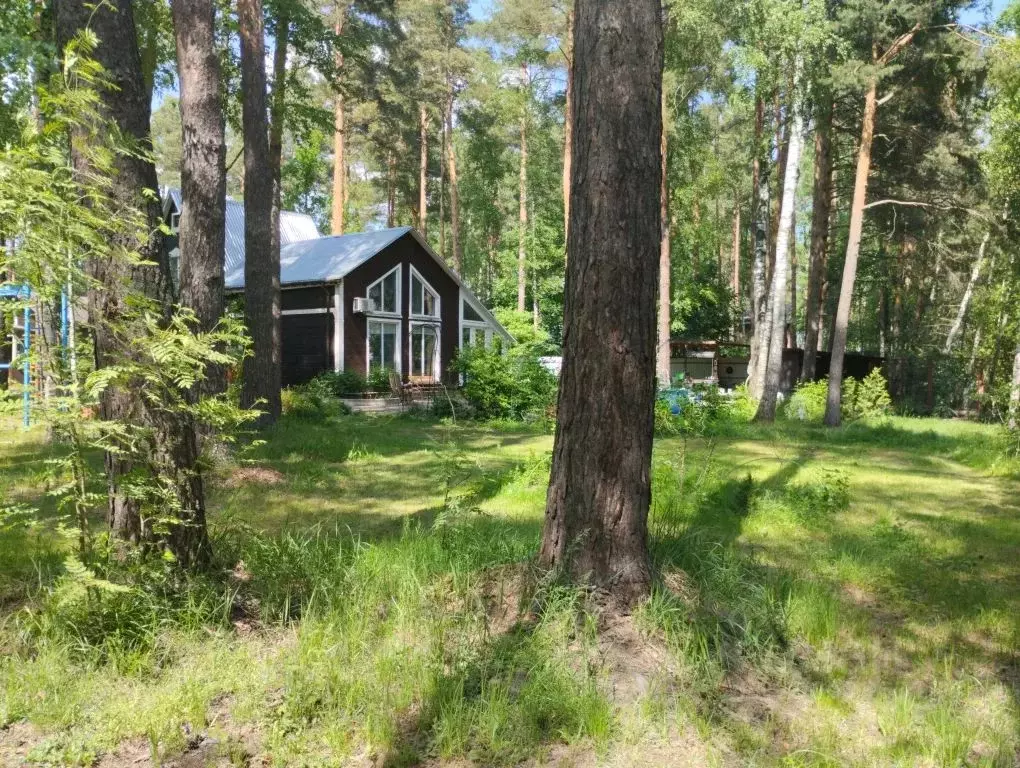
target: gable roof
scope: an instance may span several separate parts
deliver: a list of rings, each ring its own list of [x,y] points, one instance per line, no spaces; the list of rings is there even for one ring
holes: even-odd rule
[[[332,283],[339,281],[405,235],[411,236],[453,280],[467,299],[506,340],[513,342],[513,338],[463,281],[430,246],[425,238],[415,228],[403,227],[334,236],[325,236],[286,244],[281,247],[281,285]],[[237,264],[227,264],[225,275],[226,290],[242,290],[244,285],[244,258]]]
[[[227,197],[226,205],[225,273],[227,277],[227,288],[231,287],[229,280],[232,273],[239,270],[241,274],[241,284],[243,284],[243,271],[245,247],[244,242],[244,209],[243,202]],[[321,237],[313,218],[309,215],[290,211],[280,211],[280,229],[281,245],[302,241],[315,239]],[[164,217],[169,213],[171,203],[178,212],[182,209],[182,198],[180,190],[176,188],[168,188],[164,204]]]
[[[410,227],[397,228],[335,236],[316,237],[281,245],[281,285],[339,281],[404,235],[412,231]],[[243,257],[239,264],[233,265],[228,264],[225,271],[225,284],[227,289],[242,289],[244,284],[244,265]]]

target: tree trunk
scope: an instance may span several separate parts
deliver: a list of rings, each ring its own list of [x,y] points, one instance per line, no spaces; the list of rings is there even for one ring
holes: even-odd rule
[[[174,0],[172,7],[176,41],[180,107],[182,130],[181,166],[181,194],[183,203],[179,226],[180,270],[180,303],[196,312],[200,331],[209,332],[219,322],[224,310],[224,266],[226,198],[226,158],[225,125],[220,94],[220,67],[215,45],[214,6],[212,0]],[[226,383],[221,373],[206,391],[222,391]]]
[[[526,276],[526,241],[528,229],[528,214],[527,203],[528,183],[527,170],[528,156],[527,133],[527,105],[525,104],[522,110],[520,126],[519,209],[518,256],[517,311],[525,312]],[[526,64],[522,64],[522,89],[524,89],[528,79],[528,73]]]
[[[751,297],[752,334],[749,364],[748,383],[751,396],[756,399],[761,397],[768,346],[761,343],[767,322],[766,311],[766,264],[769,247],[770,211],[770,196],[768,186],[768,162],[762,159],[763,151],[762,142],[764,134],[764,101],[759,97],[756,101],[755,136],[755,154],[752,170],[752,183],[753,191],[752,204],[753,250]]]
[[[660,144],[660,215],[661,225],[659,267],[659,289],[658,302],[656,370],[659,388],[668,388],[672,382],[671,363],[671,232],[669,210],[668,163],[668,100],[664,92],[662,102],[662,126]]]
[[[846,349],[848,326],[862,235],[876,114],[878,106],[877,89],[878,85],[877,74],[873,74],[866,92],[851,211],[847,248],[836,315],[834,319],[827,401],[824,423],[829,426],[839,426],[841,422],[841,399],[843,366]],[[881,57],[877,55],[877,47],[873,48],[873,58],[877,67],[884,66],[909,44],[920,27],[918,23],[907,33],[899,37]]]
[[[261,0],[238,0],[238,15],[241,44],[242,112],[244,155],[245,322],[252,341],[252,356],[244,361],[241,407],[261,410],[260,427],[276,422],[281,410],[281,311],[279,251],[272,248],[273,232],[271,217],[273,205],[273,179],[270,165],[266,101],[265,51]]]
[[[786,320],[786,293],[790,267],[789,251],[794,232],[794,215],[800,158],[803,142],[803,118],[798,95],[798,89],[801,72],[801,63],[799,57],[795,64],[789,105],[791,113],[788,123],[788,146],[776,241],[776,257],[772,280],[770,305],[771,319],[768,325],[771,329],[770,336],[762,338],[760,343],[768,346],[768,355],[761,397],[755,420],[768,423],[774,421],[782,375],[782,365]]]
[[[1015,430],[1020,429],[1020,342],[1018,342],[1014,358],[1010,399],[1009,418],[1008,424],[1011,430]]]
[[[573,48],[574,26],[574,8],[569,8],[567,12],[566,27],[566,37],[564,45],[564,50],[566,66],[566,83],[564,117],[564,138],[562,183],[564,214],[564,242],[565,248],[569,235],[570,209],[570,187],[572,160],[573,126]]]
[[[559,395],[559,409],[540,560],[546,568],[559,570],[573,578],[610,591],[616,603],[628,607],[647,594],[651,579],[647,540],[655,381],[656,321],[654,311],[660,251],[661,85],[663,58],[661,7],[658,0],[580,0],[576,3],[575,134],[586,138],[577,144],[571,180],[572,200],[564,331],[564,356]]]
[[[807,292],[805,304],[805,333],[804,356],[800,379],[805,382],[814,380],[821,327],[821,316],[820,311],[829,235],[829,223],[832,198],[832,164],[831,139],[833,115],[833,104],[826,98],[821,103],[814,138],[814,161],[813,202]]]
[[[463,256],[461,243],[459,189],[456,150],[453,138],[453,116],[454,94],[451,86],[448,96],[448,102],[446,114],[447,148],[447,161],[449,172],[452,259],[454,271],[461,275],[463,268]]]
[[[334,159],[332,185],[331,228],[332,235],[344,235],[347,193],[346,126],[346,100],[342,89],[339,85],[334,92]],[[334,24],[334,33],[339,38],[342,34],[346,19],[348,2],[340,2],[335,7],[336,18]],[[339,50],[335,55],[335,62],[338,72],[342,70],[344,63],[343,54]]]
[[[789,238],[789,265],[790,309],[788,315],[788,322],[784,325],[785,339],[785,347],[790,348],[796,347],[797,337],[796,329],[797,307],[797,287],[798,267],[796,247],[796,211],[794,209],[790,224],[791,234]]]
[[[110,193],[122,206],[142,211],[152,235],[146,242],[126,235],[117,245],[130,252],[138,252],[148,261],[160,264],[159,268],[139,266],[130,268],[115,256],[86,262],[87,275],[95,282],[88,294],[88,314],[92,329],[96,369],[112,365],[128,351],[115,329],[126,311],[124,288],[126,284],[146,295],[162,299],[168,286],[168,274],[158,227],[161,215],[158,203],[145,198],[142,191],[159,189],[154,164],[139,155],[131,154],[116,158],[116,179]],[[102,115],[117,124],[124,135],[145,147],[150,146],[150,103],[142,76],[131,1],[93,8],[83,0],[61,0],[55,4],[57,44],[61,50],[81,31],[88,26],[101,41],[92,56],[104,68],[114,87],[100,91]],[[143,534],[138,502],[127,494],[125,478],[132,470],[131,463],[111,451],[105,454],[108,497],[107,521],[114,537],[140,544]],[[144,402],[129,388],[108,387],[101,396],[99,417],[103,420],[140,423],[144,415]],[[83,127],[78,136],[72,136],[71,161],[76,173],[87,176],[91,171],[88,154],[79,148],[88,140],[88,130]]]
[[[964,320],[972,298],[975,287],[979,279],[984,263],[987,246],[991,236],[991,232],[986,232],[980,245],[978,255],[973,267],[968,283],[960,303],[956,316],[948,334],[943,349],[943,354],[950,354],[957,338],[962,329]],[[994,270],[994,263],[992,269]]]
[[[124,326],[132,294],[152,300],[165,317],[169,317],[172,301],[168,260],[158,228],[162,213],[154,194],[158,187],[155,167],[148,154],[130,153],[114,159],[115,175],[110,192],[114,202],[126,209],[140,210],[147,223],[147,240],[130,233],[118,236],[112,256],[89,260],[85,268],[95,282],[89,294],[89,318],[92,325],[96,368],[111,366],[132,355],[133,329]],[[207,563],[210,551],[206,528],[203,484],[194,422],[188,414],[171,413],[147,406],[134,387],[107,387],[100,402],[100,418],[151,427],[157,455],[151,457],[161,468],[162,477],[172,476],[176,519],[161,539],[184,569]],[[61,0],[56,6],[57,43],[61,49],[87,26],[101,41],[93,55],[106,72],[113,87],[100,90],[101,112],[141,148],[151,150],[149,92],[143,81],[132,4],[126,0],[116,6],[94,6],[81,0]],[[105,460],[108,483],[108,520],[113,536],[137,543],[156,535],[141,519],[138,501],[127,493],[125,477],[134,468],[122,458],[109,452]],[[89,126],[81,126],[71,140],[71,160],[76,174],[91,174],[89,155],[80,148],[89,140]],[[148,263],[129,265],[117,252],[121,249],[139,254]]]
[[[272,260],[279,264],[281,246],[280,219],[282,203],[282,148],[285,117],[287,48],[289,44],[290,22],[285,2],[276,20],[277,28],[273,60],[273,84],[271,96],[269,132],[269,162],[272,181],[271,228],[270,250]]]
[[[421,104],[419,110],[419,137],[420,147],[419,172],[418,228],[423,237],[427,236],[427,181],[428,159],[428,140],[429,114],[426,104]]]
[[[446,179],[448,142],[446,112],[447,105],[445,98],[440,114],[440,156],[438,185],[439,189],[438,200],[438,216],[439,228],[438,251],[445,263],[449,264],[449,256],[446,249]]]
[[[396,217],[396,156],[392,151],[388,154],[387,161],[387,204],[386,227],[391,228],[395,227]]]
[[[740,336],[740,330],[742,326],[742,310],[740,272],[741,264],[741,211],[739,198],[735,193],[732,223],[731,272],[731,290],[734,298],[736,315],[734,326],[734,340],[738,340]]]

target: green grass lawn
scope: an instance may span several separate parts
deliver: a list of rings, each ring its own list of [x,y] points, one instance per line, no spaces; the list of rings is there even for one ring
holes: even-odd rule
[[[611,617],[577,591],[557,585],[529,567],[540,533],[552,436],[536,429],[444,425],[407,418],[342,417],[317,421],[286,419],[238,461],[216,471],[211,508],[218,572],[192,585],[146,582],[129,593],[74,592],[74,582],[61,576],[63,555],[44,467],[52,453],[39,433],[0,423],[0,497],[41,508],[43,525],[0,529],[0,764],[508,765],[1015,766],[1020,764],[1020,476],[1017,465],[1002,459],[996,431],[981,424],[898,418],[834,431],[786,421],[769,428],[735,425],[716,438],[657,440],[651,530],[660,583],[650,601],[631,617]]]

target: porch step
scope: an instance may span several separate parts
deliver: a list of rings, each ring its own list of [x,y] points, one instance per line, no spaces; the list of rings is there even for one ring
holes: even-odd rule
[[[342,402],[350,408],[354,413],[382,415],[383,414],[393,414],[402,412],[400,400],[394,397],[388,397],[384,398],[356,398],[342,399]]]

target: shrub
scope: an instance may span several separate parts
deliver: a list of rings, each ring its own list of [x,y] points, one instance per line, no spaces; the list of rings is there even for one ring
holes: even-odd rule
[[[285,415],[308,419],[319,419],[332,416],[345,415],[351,413],[351,409],[332,394],[332,390],[317,380],[305,384],[283,390],[281,394],[282,410]]]
[[[464,376],[463,394],[479,417],[521,420],[544,417],[554,405],[556,393],[556,378],[542,366],[532,349],[517,347],[503,353],[478,346],[462,349],[452,368]]]
[[[825,412],[828,388],[828,379],[824,378],[818,381],[804,382],[796,387],[785,407],[784,412],[787,417],[805,421],[821,421]]]
[[[857,380],[851,377],[844,382],[841,405],[844,418],[853,419],[875,417],[886,415],[891,411],[892,402],[888,390],[888,382],[879,369],[875,368],[862,380]]]
[[[369,392],[382,393],[390,391],[390,384],[389,377],[391,368],[376,368],[370,372],[366,380],[365,390]]]
[[[345,395],[365,392],[366,384],[365,378],[353,371],[346,370],[337,372],[333,371],[324,372],[311,381],[308,385],[323,394],[341,398]]]

